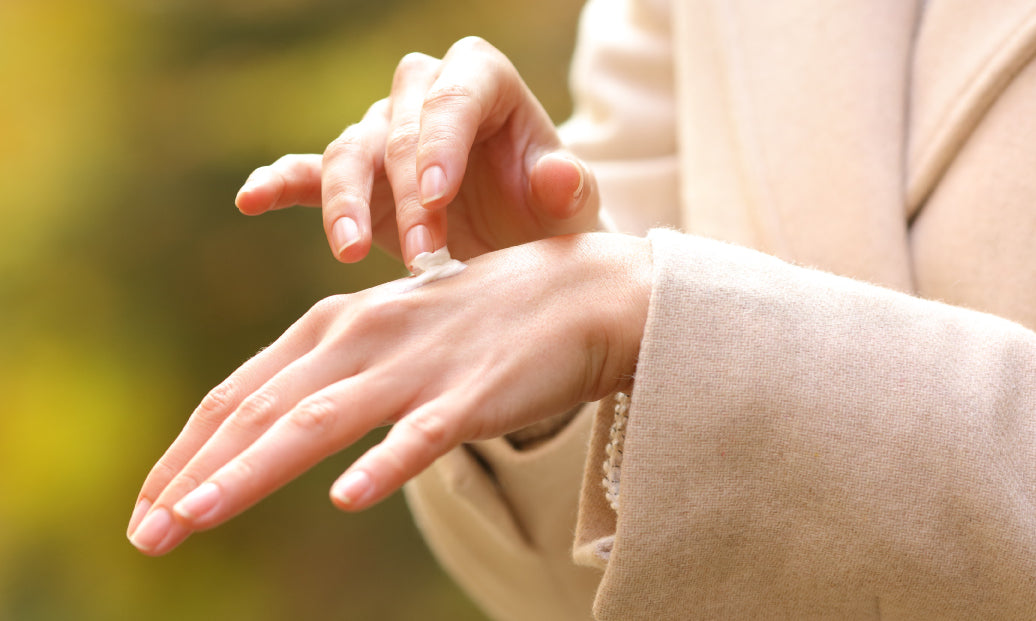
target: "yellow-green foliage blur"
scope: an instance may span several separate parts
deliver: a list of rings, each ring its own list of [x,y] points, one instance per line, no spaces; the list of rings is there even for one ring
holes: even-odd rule
[[[402,274],[402,268],[381,254],[349,267],[331,260],[317,210],[295,209],[248,219],[233,208],[235,190],[253,168],[288,152],[317,152],[388,90],[395,63],[409,50],[441,55],[453,40],[479,33],[509,54],[557,121],[568,113],[565,77],[579,6],[575,0],[215,0],[184,2],[169,0],[0,0],[0,620],[83,620],[482,619],[431,560],[398,496],[362,515],[339,514],[327,501],[327,488],[362,446],[336,456],[247,513],[215,531],[199,534],[166,558],[146,558],[132,548],[123,535],[140,483],[204,393],[324,296],[363,288]]]

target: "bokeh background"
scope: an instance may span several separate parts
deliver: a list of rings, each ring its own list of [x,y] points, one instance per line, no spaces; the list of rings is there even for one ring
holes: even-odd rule
[[[288,152],[318,152],[387,90],[398,58],[413,50],[440,56],[458,37],[479,33],[508,54],[557,121],[569,114],[565,78],[579,6],[578,0],[106,0],[0,0],[0,620],[221,619],[482,619],[481,615],[437,567],[414,529],[400,495],[361,515],[339,514],[327,500],[327,487],[366,443],[337,455],[241,517],[212,532],[197,535],[168,557],[153,560],[136,553],[123,535],[141,480],[204,393],[322,297],[366,287],[403,274],[402,267],[379,253],[358,265],[344,266],[330,258],[317,210],[296,209],[249,219],[233,209],[235,191],[251,169]]]

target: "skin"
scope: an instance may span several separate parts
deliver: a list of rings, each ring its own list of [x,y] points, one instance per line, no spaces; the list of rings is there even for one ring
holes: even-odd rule
[[[286,155],[270,166],[257,169],[241,189],[236,202],[241,212],[251,215],[294,205],[322,206],[325,231],[334,256],[345,263],[365,258],[373,242],[404,260],[408,267],[415,255],[443,247],[449,225],[451,254],[462,261],[488,252],[551,236],[590,231],[596,227],[598,204],[596,183],[584,164],[564,150],[554,124],[504,55],[479,38],[466,38],[453,45],[441,61],[422,54],[408,54],[397,66],[390,97],[374,103],[359,123],[350,126],[319,155]],[[348,236],[343,217],[355,223],[355,235]]]
[[[585,233],[597,222],[595,181],[582,163],[563,151],[553,125],[505,57],[480,39],[466,39],[454,45],[442,61],[416,54],[405,57],[397,70],[390,97],[373,105],[361,122],[349,128],[321,155],[289,155],[253,173],[236,198],[240,210],[251,215],[296,204],[322,206],[326,231],[334,255],[345,263],[360,260],[376,242],[410,263],[415,255],[443,246],[449,228],[451,253],[470,262],[462,273],[406,292],[398,280],[356,294],[332,296],[317,304],[271,345],[239,368],[204,398],[181,432],[146,478],[127,531],[132,543],[145,554],[160,555],[173,549],[194,531],[215,527],[245,510],[326,457],[351,445],[378,425],[393,424],[386,438],[356,461],[331,487],[331,501],[343,510],[362,510],[381,500],[460,443],[499,436],[629,386],[639,350],[650,292],[650,252],[645,240],[621,235]]]

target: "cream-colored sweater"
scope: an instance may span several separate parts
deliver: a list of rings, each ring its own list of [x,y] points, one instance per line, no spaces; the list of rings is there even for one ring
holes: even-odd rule
[[[502,438],[457,449],[408,487],[416,520],[443,564],[495,619],[650,619],[735,618],[1036,619],[1036,325],[1036,38],[1036,1],[880,0],[750,2],[746,0],[592,0],[585,12],[573,75],[578,112],[565,129],[570,146],[594,165],[608,213],[621,230],[638,233],[658,224],[680,228],[651,234],[656,279],[629,412],[617,512],[610,507],[600,480],[613,403],[589,406],[556,435],[524,451]]]

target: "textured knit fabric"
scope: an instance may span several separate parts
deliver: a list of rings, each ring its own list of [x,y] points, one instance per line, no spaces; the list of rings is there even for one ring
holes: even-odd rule
[[[611,554],[600,556],[595,545],[614,531],[581,529],[591,549],[581,559],[606,567],[598,602],[599,619],[759,618],[769,616],[851,618],[922,616],[933,618],[1028,618],[1036,609],[1036,334],[1012,322],[799,267],[736,246],[659,231],[652,235],[657,278],[626,434],[617,524]],[[591,473],[583,494],[600,496],[590,483]],[[611,416],[600,416],[602,430]]]
[[[592,164],[610,219],[624,232],[651,232],[655,279],[625,430],[617,511],[600,485],[616,406],[612,399],[587,407],[554,437],[524,452],[502,439],[466,446],[443,459],[407,489],[418,524],[444,565],[495,619],[881,618],[886,619],[1036,619],[1036,302],[1036,7],[1034,0],[977,3],[960,0],[781,0],[592,0],[585,10],[572,74],[577,111],[563,134],[571,149]]]

